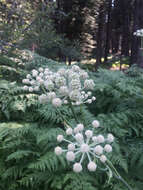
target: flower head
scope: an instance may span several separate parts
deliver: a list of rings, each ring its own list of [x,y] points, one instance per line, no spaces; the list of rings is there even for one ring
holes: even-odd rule
[[[62,101],[62,105],[63,104],[73,103],[71,104],[77,106],[81,104],[87,103],[89,104],[96,100],[97,99],[93,96],[91,91],[85,92],[88,90],[93,90],[94,88],[94,81],[90,79],[88,79],[88,73],[80,68],[80,67],[76,65],[72,65],[71,69],[61,68],[56,72],[54,72],[45,67],[45,69],[41,67],[37,70],[33,69],[31,73],[26,76],[26,80],[24,78],[22,82],[28,86],[28,88],[26,87],[22,88],[25,90],[29,90],[30,92],[34,91],[41,95],[44,94],[47,96],[47,101],[39,101],[45,103],[51,102],[55,107],[57,105],[53,99],[58,98]],[[55,93],[55,96],[50,96],[51,91]]]
[[[87,169],[92,172],[93,171],[95,171],[97,167],[97,163],[93,162],[98,158],[101,163],[105,163],[107,159],[107,158],[104,154],[108,153],[112,151],[112,147],[110,144],[106,144],[106,142],[108,143],[112,141],[113,143],[113,136],[112,134],[108,134],[106,139],[103,135],[98,135],[94,136],[94,131],[96,127],[97,129],[97,124],[99,127],[99,121],[95,120],[92,123],[92,130],[87,129],[87,131],[82,123],[78,124],[77,125],[73,130],[70,126],[66,130],[66,134],[69,139],[64,139],[66,138],[62,135],[58,135],[57,137],[57,141],[60,142],[65,141],[67,144],[68,142],[67,149],[64,148],[64,152],[66,152],[66,156],[67,161],[74,162],[75,162],[73,166],[73,171],[78,173],[82,171],[82,162],[87,160],[88,159]],[[55,152],[56,154],[57,155],[61,155],[61,148],[60,150],[58,146]]]

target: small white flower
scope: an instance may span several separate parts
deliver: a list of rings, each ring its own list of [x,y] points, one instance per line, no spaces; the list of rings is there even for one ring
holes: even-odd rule
[[[85,135],[88,137],[86,138],[91,138],[93,134],[94,133],[90,130],[86,130],[85,133]]]
[[[58,146],[58,147],[55,148],[55,154],[57,155],[61,155],[63,151],[62,152],[62,148]]]
[[[64,77],[60,76],[55,78],[55,82],[57,86],[57,87],[64,86],[66,85],[66,81]]]
[[[96,171],[97,166],[92,160],[90,163],[89,161],[88,167],[87,165],[88,170],[92,172]]]
[[[92,93],[90,91],[87,93],[89,97],[90,96],[91,96]]]
[[[74,90],[70,92],[69,96],[71,100],[75,101],[79,101],[81,97],[81,95],[79,91],[80,90]]]
[[[83,140],[83,135],[81,133],[77,133],[75,136],[75,138],[78,142],[82,142]]]
[[[92,123],[92,125],[94,128],[98,128],[100,125],[99,121],[98,120],[94,120]]]
[[[104,148],[105,151],[109,153],[110,152],[112,152],[112,146],[108,144],[106,144]]]
[[[51,92],[47,93],[47,100],[50,101],[51,101],[56,98],[56,96],[55,92]]]
[[[45,76],[43,75],[45,74],[41,72],[39,75],[41,77]]]
[[[65,99],[63,103],[65,104],[68,104],[68,101],[66,100]]]
[[[47,101],[47,96],[45,94],[41,94],[43,95],[40,95],[38,99],[39,99],[39,101],[41,104],[46,103],[47,103],[48,99]]]
[[[33,77],[29,74],[27,74],[26,78],[29,79],[31,79]]]
[[[100,160],[101,162],[105,163],[107,159],[105,155],[101,155]]]
[[[88,99],[87,102],[87,103],[91,104],[92,103],[92,99]]]
[[[99,145],[97,145],[94,149],[94,153],[98,154],[99,155],[103,153],[103,147]]]
[[[79,127],[75,127],[74,129],[74,133],[79,133],[80,132]]]
[[[83,144],[85,143],[81,144],[80,149],[80,150],[82,153],[86,153],[89,152],[90,148],[88,144]]]
[[[38,75],[38,71],[36,70],[32,70],[32,76],[35,77]]]
[[[73,128],[67,128],[66,133],[68,135],[72,135],[73,130],[71,129]]]
[[[62,104],[62,102],[60,98],[54,98],[52,101],[53,106],[56,107],[60,107]]]
[[[93,96],[92,99],[92,101],[95,101],[96,99],[97,98]]]
[[[64,138],[63,135],[58,135],[57,137],[57,141],[60,142],[62,142]]]
[[[98,137],[94,136],[93,135],[92,140],[95,144],[96,143],[98,142],[97,139],[97,138]]]
[[[72,68],[73,71],[78,72],[80,71],[80,67],[76,65],[73,65]]]
[[[82,170],[82,165],[79,163],[75,163],[73,166],[73,171],[77,173],[81,172]]]
[[[89,80],[85,80],[84,82],[84,86],[85,88],[91,90],[89,89],[93,90],[95,85],[93,80],[91,79]]]
[[[105,141],[104,136],[102,135],[98,135],[97,138],[98,143],[104,143]]]
[[[28,86],[23,86],[23,90],[27,91],[29,88]]]
[[[33,88],[31,87],[29,87],[29,92],[33,92]]]
[[[75,90],[76,89],[80,90],[78,89],[81,89],[81,83],[79,79],[72,79],[70,82],[70,86],[69,84],[70,88],[70,89]]]
[[[114,141],[114,136],[112,134],[108,134],[107,139],[108,142],[111,143]]]
[[[84,127],[84,125],[82,124],[78,124],[77,127],[79,131],[83,131]]]
[[[39,69],[39,72],[43,72],[44,70],[41,66]]]
[[[73,144],[69,144],[68,147],[69,152],[70,151],[74,151],[75,149],[75,145]]]
[[[34,89],[34,91],[39,91],[39,86],[35,86]]]
[[[29,79],[24,79],[23,78],[22,83],[26,84],[30,84],[30,83]]]
[[[68,88],[66,86],[62,86],[61,88],[60,86],[59,93],[63,96],[68,96],[69,92]]]
[[[66,158],[68,161],[74,161],[75,159],[75,154],[71,151],[69,151],[68,153],[67,151]]]

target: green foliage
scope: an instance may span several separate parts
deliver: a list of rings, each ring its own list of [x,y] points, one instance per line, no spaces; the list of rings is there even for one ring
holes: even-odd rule
[[[124,185],[114,178],[111,178],[110,173],[106,175],[105,171],[98,170],[94,173],[90,173],[85,169],[83,173],[79,174],[73,173],[70,163],[65,160],[64,156],[58,157],[54,154],[54,149],[57,144],[56,139],[57,134],[65,134],[64,122],[68,122],[68,124],[75,125],[72,113],[67,106],[56,109],[50,104],[44,105],[39,104],[37,100],[37,94],[31,93],[27,93],[21,89],[17,82],[13,83],[3,80],[0,84],[0,116],[1,120],[0,127],[0,178],[1,182],[0,187],[3,190],[39,190],[43,189],[56,190],[76,190],[74,189],[83,190],[120,190],[125,189]],[[142,158],[143,149],[142,136],[143,110],[143,83],[141,71],[136,72],[138,68],[132,68],[126,73],[103,70],[99,70],[98,73],[89,73],[96,83],[93,94],[97,97],[97,101],[88,107],[84,106],[81,108],[75,107],[75,112],[80,122],[84,123],[88,127],[93,119],[98,119],[103,127],[99,131],[103,133],[112,132],[116,139],[113,149],[113,154],[109,158],[115,166],[119,172],[135,190],[139,190],[142,186],[143,156]],[[23,65],[25,71],[43,66],[47,66],[55,70],[62,65],[58,64],[53,61],[34,54],[35,57]]]

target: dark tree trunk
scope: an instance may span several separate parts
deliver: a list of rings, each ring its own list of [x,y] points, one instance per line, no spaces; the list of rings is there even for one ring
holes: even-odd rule
[[[103,34],[102,36],[104,27],[105,19],[105,14],[104,7],[102,4],[99,11],[98,24],[98,28],[97,37],[97,41],[96,56],[96,60],[95,69],[96,71],[101,63],[102,54],[103,50],[102,51],[103,45],[102,46],[103,42]]]
[[[105,50],[104,59],[104,63],[108,62],[107,61],[110,48],[110,44],[111,30],[111,18],[112,4],[112,0],[108,0],[107,5],[107,17],[106,32],[106,37]]]
[[[121,15],[122,17],[122,37],[121,50],[121,54],[127,56],[129,56],[130,42],[130,21],[131,21],[130,17],[130,13],[131,7],[130,8],[131,0],[121,0],[121,7],[120,5],[122,13]]]
[[[143,28],[143,1],[141,0],[135,0],[133,7],[133,21],[134,19],[133,28],[133,32],[134,32],[138,29],[139,29]],[[139,55],[140,53],[139,51],[140,45],[140,37],[136,37],[136,36],[132,34],[131,49],[131,58],[130,65],[134,64],[143,65],[139,62],[141,62],[141,59]],[[139,56],[139,60],[138,57],[138,55]]]

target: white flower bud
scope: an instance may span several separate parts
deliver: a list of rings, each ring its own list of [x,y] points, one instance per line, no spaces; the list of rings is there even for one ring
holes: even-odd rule
[[[31,79],[33,77],[29,74],[27,74],[26,78],[29,79]]]
[[[55,154],[57,155],[61,155],[62,153],[62,148],[58,146],[58,147],[55,148]]]
[[[33,92],[33,88],[31,87],[29,87],[29,92]]]
[[[93,80],[91,79],[89,80],[85,80],[84,82],[84,86],[86,89],[90,89],[93,90],[95,85]]]
[[[66,79],[63,77],[61,76],[59,76],[55,78],[55,82],[57,86],[58,87],[62,86],[66,86]]]
[[[74,90],[70,92],[69,96],[71,100],[75,101],[79,101],[81,97],[80,91],[78,90]]]
[[[82,170],[82,165],[79,163],[75,163],[73,166],[73,171],[77,173],[81,172]]]
[[[90,96],[91,96],[92,93],[90,91],[87,93],[89,97]]]
[[[94,136],[93,135],[92,140],[95,144],[96,143],[98,142],[97,139],[97,138],[98,137]]]
[[[101,155],[100,160],[101,162],[105,163],[107,159],[105,155]]]
[[[73,71],[78,72],[80,71],[80,67],[76,65],[73,65],[72,68]]]
[[[107,139],[108,142],[111,143],[114,141],[114,136],[112,134],[108,134]]]
[[[32,86],[35,84],[35,80],[31,80],[30,83]]]
[[[68,88],[65,86],[61,86],[59,90],[59,93],[63,96],[68,96],[69,92]]]
[[[84,141],[83,140],[83,135],[80,133],[78,133],[75,135],[75,139],[80,142]]]
[[[81,89],[81,83],[79,79],[72,79],[70,82],[70,86],[69,84],[70,88],[70,89],[74,90],[77,89]]]
[[[88,99],[86,102],[89,104],[93,103],[92,102],[92,99]]]
[[[35,77],[38,75],[38,71],[34,69],[33,71],[32,69],[32,76]]]
[[[89,161],[88,167],[87,165],[88,170],[92,172],[96,171],[97,166],[92,160],[90,163]]]
[[[94,149],[94,153],[98,154],[99,155],[103,153],[103,147],[99,145],[97,145]]]
[[[83,71],[80,72],[80,77],[83,79],[87,79],[89,77],[87,72]]]
[[[60,98],[54,98],[52,101],[53,106],[56,107],[60,107],[62,104],[62,102]]]
[[[41,94],[43,95],[40,95],[38,99],[39,99],[39,101],[41,104],[49,102],[48,101],[47,96],[45,94]]]
[[[71,151],[69,151],[68,153],[67,151],[66,158],[68,161],[74,161],[75,159],[75,154]]]
[[[67,128],[66,133],[68,135],[72,135],[73,130],[71,129],[73,128]]]
[[[77,127],[79,131],[83,131],[84,127],[84,125],[82,124],[78,124]]]
[[[108,144],[106,144],[104,148],[104,149],[107,153],[112,152],[112,146]]]
[[[26,84],[30,84],[30,83],[29,79],[24,79],[23,78],[22,83]]]
[[[75,149],[75,145],[73,144],[69,144],[68,147],[69,152],[70,151],[74,151]]]
[[[58,135],[57,137],[57,141],[60,142],[62,142],[64,138],[63,135]]]
[[[39,69],[39,72],[43,72],[44,70],[41,66]]]
[[[74,133],[79,133],[80,131],[78,127],[75,127],[74,129]]]
[[[95,101],[96,99],[97,98],[93,96],[92,99],[92,101]]]
[[[35,86],[34,89],[34,91],[39,91],[39,86]]]
[[[28,91],[29,87],[27,86],[23,86],[23,90]]]
[[[44,75],[42,72],[38,75],[41,77],[45,76]]]
[[[92,125],[94,128],[98,128],[100,125],[99,121],[98,120],[94,120],[92,123]]]
[[[68,101],[66,100],[65,99],[63,103],[65,104],[68,104]]]
[[[91,138],[93,134],[94,133],[90,130],[86,130],[85,133],[85,135],[88,137],[86,138]]]
[[[88,144],[81,144],[80,149],[81,152],[84,153],[89,152],[90,148]]]
[[[104,143],[105,141],[104,136],[102,135],[98,135],[97,138],[98,143]]]

